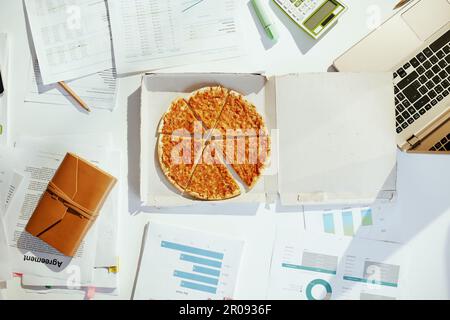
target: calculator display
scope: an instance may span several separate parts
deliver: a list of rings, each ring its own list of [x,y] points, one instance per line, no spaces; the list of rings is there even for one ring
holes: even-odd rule
[[[320,7],[304,24],[311,31],[316,29],[316,28],[320,23],[323,27],[324,26],[329,22],[331,21],[334,16],[333,11],[336,9],[337,5],[332,1],[328,1]]]

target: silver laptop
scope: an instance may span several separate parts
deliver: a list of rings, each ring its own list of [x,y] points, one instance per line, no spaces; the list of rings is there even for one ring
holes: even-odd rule
[[[400,148],[405,151],[430,152],[450,152],[450,0],[416,0],[392,17],[337,59],[334,63],[334,67],[339,71],[359,72],[364,71],[392,71],[394,76],[394,84],[396,100],[396,121],[397,141]]]

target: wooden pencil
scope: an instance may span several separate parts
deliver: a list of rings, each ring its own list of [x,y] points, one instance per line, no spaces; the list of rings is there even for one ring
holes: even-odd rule
[[[410,1],[411,0],[401,0],[395,5],[394,9],[396,9],[400,8]]]
[[[72,89],[63,81],[57,83],[71,96],[71,97],[75,99],[80,106],[85,110],[89,112],[91,111],[89,107],[87,105]]]

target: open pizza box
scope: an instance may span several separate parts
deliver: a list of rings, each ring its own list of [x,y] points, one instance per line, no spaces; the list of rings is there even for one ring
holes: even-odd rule
[[[183,196],[167,180],[160,168],[156,148],[160,119],[176,97],[188,97],[190,93],[205,86],[220,85],[242,93],[249,101],[253,103],[264,118],[271,135],[271,161],[263,176],[252,190],[243,191],[241,196],[220,203],[262,203],[279,195],[282,205],[290,206],[301,205],[350,204],[354,205],[371,203],[379,199],[389,201],[396,195],[396,148],[394,96],[391,73],[329,73],[293,74],[268,78],[259,74],[149,74],[143,76],[141,98],[141,199],[144,205],[158,207],[191,205],[200,202]]]

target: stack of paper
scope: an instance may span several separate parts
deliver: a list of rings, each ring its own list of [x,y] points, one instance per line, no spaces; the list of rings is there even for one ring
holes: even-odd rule
[[[7,126],[8,106],[7,102],[8,90],[8,81],[9,83],[8,74],[9,76],[8,63],[9,53],[8,38],[6,34],[0,32],[0,71],[4,88],[4,92],[0,94],[0,145],[3,145],[7,143]]]
[[[136,281],[136,286],[133,298],[137,300],[162,299],[177,300],[181,299],[192,300],[224,300],[233,299],[238,275],[244,242],[240,240],[227,238],[220,236],[152,222],[147,225],[144,237],[139,269]]]
[[[0,184],[0,188],[8,190],[9,197],[3,197],[9,205],[2,204],[6,211],[5,217],[6,233],[9,249],[9,260],[13,272],[22,274],[22,285],[27,289],[43,293],[54,291],[73,292],[74,289],[99,288],[106,293],[117,294],[118,284],[119,257],[118,250],[119,198],[120,184],[114,188],[104,205],[98,219],[86,236],[77,252],[73,258],[66,257],[39,239],[28,234],[24,229],[49,181],[58,167],[67,152],[73,152],[88,160],[117,177],[120,177],[120,153],[112,150],[107,140],[91,137],[89,146],[74,142],[84,140],[84,137],[74,136],[65,136],[61,137],[23,138],[16,143],[16,148],[9,150],[11,157],[16,161],[3,162],[4,177],[8,177],[6,187]]]

